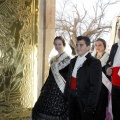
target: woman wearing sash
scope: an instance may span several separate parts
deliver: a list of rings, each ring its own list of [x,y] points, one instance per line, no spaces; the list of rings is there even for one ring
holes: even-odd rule
[[[46,81],[41,90],[41,93],[32,111],[32,120],[68,120],[68,106],[63,94],[64,93],[64,89],[68,73],[68,69],[71,57],[65,52],[64,51],[65,43],[64,39],[60,36],[59,36],[54,39],[54,44],[55,48],[58,52],[58,55],[54,56],[50,61],[50,69],[48,77]]]
[[[106,109],[108,105],[108,91],[111,92],[111,83],[108,79],[105,74],[105,66],[109,56],[109,54],[105,51],[106,47],[106,43],[104,39],[98,38],[95,42],[95,50],[92,54],[93,56],[97,58],[101,61],[102,69],[102,86],[100,95],[98,103],[95,114],[94,115],[94,120],[106,120],[104,119],[109,120],[111,120],[111,115],[108,115],[108,111],[107,114],[106,116]],[[109,108],[108,109],[108,110],[110,113],[111,111],[109,111]]]
[[[113,44],[111,49],[109,58],[106,65],[106,73],[109,77],[110,81],[111,79],[112,87],[112,93],[111,91],[112,95],[111,93],[112,99],[112,108],[113,116],[113,120],[120,120],[120,25],[119,23],[118,30],[116,33],[118,34],[118,38],[119,38],[117,43]],[[120,18],[119,16],[118,18]]]

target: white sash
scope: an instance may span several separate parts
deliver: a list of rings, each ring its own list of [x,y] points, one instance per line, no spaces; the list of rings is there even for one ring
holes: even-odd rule
[[[112,84],[111,83],[104,73],[102,71],[102,82],[106,87],[109,91],[111,93]],[[100,60],[101,62],[102,68],[105,64],[106,66],[107,59],[108,61],[109,54],[105,52],[105,53]],[[94,57],[96,55],[96,51],[95,50],[92,54]]]
[[[102,73],[102,83],[105,85],[109,92],[109,97],[108,106],[108,110],[111,116],[111,118],[113,118],[112,113],[112,109],[111,98],[111,94],[112,84],[103,72]],[[103,68],[104,64],[105,66],[108,59],[109,55],[108,53],[107,53],[105,53],[100,60]],[[96,54],[95,50],[92,55],[95,56]]]
[[[61,55],[59,59],[57,60],[58,55],[52,58],[50,62],[51,69],[55,80],[58,86],[62,93],[64,93],[65,84],[66,82],[59,72],[59,70],[63,69],[64,68],[69,64],[71,59],[69,55],[68,57],[68,54],[64,53],[65,54]]]
[[[104,73],[102,71],[102,82],[106,87],[109,91],[111,94],[112,84],[111,83]]]

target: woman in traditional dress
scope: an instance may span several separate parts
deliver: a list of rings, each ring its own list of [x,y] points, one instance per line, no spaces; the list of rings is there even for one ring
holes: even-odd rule
[[[58,52],[58,55],[54,56],[50,61],[50,69],[48,77],[46,81],[41,90],[41,93],[32,111],[32,120],[68,120],[68,106],[66,101],[64,97],[64,88],[65,86],[68,73],[68,69],[71,57],[64,51],[65,46],[65,42],[63,38],[60,36],[59,36],[54,39],[54,44],[55,48]]]
[[[104,39],[98,38],[95,42],[95,50],[92,54],[93,56],[97,58],[101,61],[102,69],[102,86],[100,95],[98,103],[94,117],[94,119],[92,120],[105,120],[107,116],[106,115],[106,110],[108,103],[108,91],[111,92],[111,83],[107,78],[105,74],[106,74],[105,70],[105,66],[109,56],[109,54],[105,51],[106,47],[106,43]],[[112,119],[108,119],[106,120],[110,120]]]

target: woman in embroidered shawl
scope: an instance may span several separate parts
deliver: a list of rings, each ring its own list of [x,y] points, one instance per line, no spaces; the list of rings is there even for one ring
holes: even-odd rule
[[[112,118],[111,114],[112,116],[111,112],[112,114],[111,110],[113,110],[109,107],[111,107],[111,105],[110,101],[111,103],[110,99],[108,104],[108,91],[110,94],[111,90],[111,83],[108,78],[107,78],[105,74],[106,74],[105,70],[105,66],[109,56],[109,54],[105,51],[106,47],[106,43],[104,39],[98,38],[95,42],[95,51],[91,54],[95,57],[99,59],[100,59],[102,67],[102,86],[100,96],[96,110],[94,117],[94,119],[92,120],[112,120]],[[107,107],[108,105],[108,110],[106,109]],[[107,110],[107,115],[106,113]]]
[[[69,62],[70,64],[70,56],[65,52],[64,51],[65,43],[64,39],[60,36],[59,36],[54,39],[54,45],[56,50],[58,51],[58,55],[55,56],[51,59],[50,64],[50,69],[48,77],[46,81],[41,90],[41,93],[32,111],[32,120],[68,120],[68,106],[66,100],[65,100],[63,95],[64,91],[64,89],[67,77]]]

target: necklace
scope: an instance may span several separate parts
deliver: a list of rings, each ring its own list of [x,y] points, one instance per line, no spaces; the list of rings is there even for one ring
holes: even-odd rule
[[[58,57],[55,57],[57,58],[53,61],[58,62],[58,59],[66,52],[61,53]]]
[[[64,54],[66,52],[64,52],[60,54],[59,57],[55,58],[57,59],[61,57],[60,56]]]
[[[95,57],[99,59],[103,58],[102,57],[105,53],[104,51],[101,56],[97,56],[97,52],[95,56]]]

